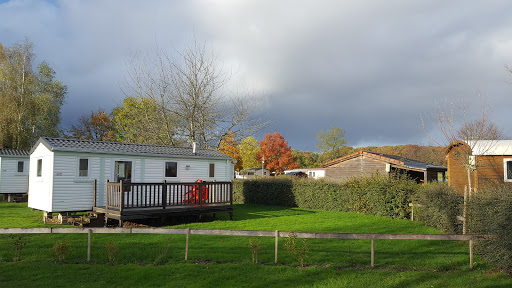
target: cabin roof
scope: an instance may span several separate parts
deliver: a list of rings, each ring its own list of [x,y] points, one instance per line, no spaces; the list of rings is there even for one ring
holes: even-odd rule
[[[456,141],[451,144],[447,149],[446,154],[448,154],[450,150],[454,147],[462,145],[468,145],[472,150],[472,155],[476,155],[478,156],[482,155],[489,156],[499,156],[512,155],[512,140],[474,140],[465,142],[463,141]]]
[[[381,161],[400,166],[407,168],[411,168],[424,170],[431,169],[437,169],[446,170],[447,168],[443,166],[434,165],[424,162],[403,157],[396,155],[381,153],[372,152],[366,151],[361,151],[333,160],[322,165],[325,168],[330,167],[348,160],[359,157],[363,156],[367,156]]]
[[[126,143],[101,141],[82,140],[63,138],[55,138],[41,137],[30,152],[31,153],[35,150],[38,145],[42,144],[47,147],[50,151],[57,151],[80,152],[90,153],[115,154],[146,156],[177,157],[198,158],[221,159],[231,159],[231,157],[215,150],[209,149],[196,149],[195,155],[192,148],[177,147],[154,145]]]
[[[1,149],[0,150],[0,156],[8,156],[23,157],[27,157],[30,155],[30,151],[28,150],[23,150],[13,149],[3,148]]]

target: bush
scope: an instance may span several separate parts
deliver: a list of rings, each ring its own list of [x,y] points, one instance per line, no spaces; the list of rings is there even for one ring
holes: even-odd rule
[[[429,183],[419,188],[414,198],[414,203],[422,205],[421,207],[415,207],[415,218],[423,222],[427,225],[435,228],[442,232],[449,233],[462,233],[462,224],[458,222],[457,217],[463,215],[463,196],[455,193],[454,189],[443,183]]]
[[[408,205],[411,201],[413,195],[419,186],[415,182],[400,174],[385,176],[377,174],[367,178],[355,178],[344,183],[332,182],[323,180],[287,178],[281,177],[244,180],[236,180],[234,184],[234,193],[233,197],[235,202],[266,205],[294,207],[313,209],[363,213],[394,218],[408,218],[410,214],[410,209]]]
[[[63,262],[68,255],[70,250],[71,244],[69,241],[59,241],[54,244],[53,248],[56,257],[59,262]]]
[[[475,247],[479,253],[492,263],[498,267],[504,269],[507,273],[512,274],[512,224],[512,190],[512,184],[499,184],[501,185],[490,186],[482,189],[471,198],[468,203],[468,217],[470,233],[474,234],[495,235],[499,237],[493,240],[478,241]]]

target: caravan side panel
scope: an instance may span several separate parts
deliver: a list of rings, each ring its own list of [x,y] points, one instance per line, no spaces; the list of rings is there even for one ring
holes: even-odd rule
[[[4,156],[0,158],[0,193],[20,194],[28,192],[28,184],[29,162],[29,157],[14,157]],[[23,162],[23,171],[18,173],[18,162]]]
[[[53,152],[49,150],[41,143],[32,153],[30,156],[29,183],[29,188],[28,207],[48,212],[52,212],[53,176]]]
[[[55,152],[53,178],[54,176],[53,195],[53,199],[52,212],[79,211],[88,211],[92,210],[94,198],[94,180],[100,175],[99,167],[100,163],[99,158],[92,155],[88,155],[84,153],[60,152]],[[80,175],[79,166],[80,159],[87,159],[87,176]]]

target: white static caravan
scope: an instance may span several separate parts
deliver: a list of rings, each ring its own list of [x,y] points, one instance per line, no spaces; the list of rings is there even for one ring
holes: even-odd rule
[[[106,181],[116,182],[120,180],[141,183],[161,182],[165,180],[169,183],[193,182],[199,179],[206,181],[232,181],[234,173],[234,166],[231,162],[232,158],[214,150],[209,150],[163,146],[80,140],[57,138],[40,138],[31,150],[30,157],[30,174],[28,207],[48,212],[60,212],[91,211],[94,204],[94,180],[97,180],[97,206],[104,206],[106,198]]]
[[[29,159],[29,150],[0,149],[0,194],[23,194],[28,192]]]

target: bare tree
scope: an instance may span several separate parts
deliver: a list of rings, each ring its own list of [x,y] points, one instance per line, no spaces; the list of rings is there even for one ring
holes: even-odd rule
[[[160,117],[165,124],[169,139],[175,139],[171,143],[185,140],[190,143],[195,142],[204,148],[213,147],[217,148],[224,137],[232,132],[236,139],[240,139],[264,127],[268,122],[262,122],[254,118],[256,106],[251,96],[246,94],[230,93],[226,87],[231,78],[231,73],[225,73],[218,64],[217,58],[204,46],[195,41],[183,51],[175,50],[174,57],[157,48],[153,54],[144,56],[136,55],[129,64],[127,87],[125,94],[133,97],[153,99],[158,104]]]
[[[423,117],[421,119],[424,130],[427,136],[437,145],[446,147],[451,146],[461,147],[456,155],[455,155],[467,171],[469,194],[472,191],[471,172],[477,169],[479,164],[473,154],[477,149],[481,155],[489,152],[495,147],[497,140],[502,139],[503,135],[499,127],[489,120],[486,106],[482,105],[478,119],[471,119],[468,107],[464,106],[458,109],[452,102],[451,104],[443,107],[438,105],[433,114],[434,121],[432,121],[441,135],[441,139],[437,139],[427,131]],[[463,120],[458,121],[457,116]]]

